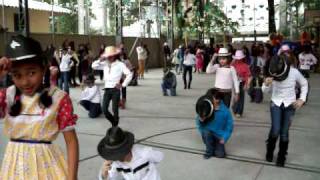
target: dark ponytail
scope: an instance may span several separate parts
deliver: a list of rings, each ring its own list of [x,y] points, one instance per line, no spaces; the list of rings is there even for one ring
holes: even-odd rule
[[[21,98],[21,94],[20,90],[16,87],[16,93],[14,97],[14,101],[12,106],[11,106],[9,114],[11,115],[9,116],[14,116],[14,117],[20,114],[22,107]],[[48,89],[44,89],[41,87],[38,92],[40,91],[41,92],[39,100],[39,104],[41,108],[49,108],[52,104],[52,96],[49,95]]]
[[[20,114],[22,106],[21,99],[21,94],[20,90],[16,87],[14,88],[16,88],[16,92],[15,93],[13,105],[11,106],[9,114],[11,115],[9,116],[16,116]]]
[[[40,95],[40,107],[41,105],[46,108],[47,108],[51,106],[52,104],[52,96],[49,95],[48,90],[49,89],[45,89]]]

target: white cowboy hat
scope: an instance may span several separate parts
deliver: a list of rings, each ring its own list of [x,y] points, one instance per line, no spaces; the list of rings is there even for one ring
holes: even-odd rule
[[[234,54],[233,59],[238,60],[240,60],[246,57],[242,50],[238,50],[235,52],[235,56]]]
[[[220,48],[217,55],[218,57],[229,56],[231,55],[231,52],[230,54],[227,48]]]

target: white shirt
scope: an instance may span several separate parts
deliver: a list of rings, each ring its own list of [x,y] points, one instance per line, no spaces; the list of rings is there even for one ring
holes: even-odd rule
[[[87,100],[93,103],[100,103],[101,101],[101,96],[100,91],[98,87],[98,86],[95,85],[91,87],[87,87],[82,91],[81,96],[81,100]]]
[[[122,84],[122,87],[126,87],[130,82],[132,79],[132,72],[127,68],[125,64],[117,60],[112,63],[105,61],[104,61],[97,60],[92,63],[92,68],[96,70],[103,70],[104,72],[105,89],[106,88],[115,88],[116,84],[120,83],[120,81],[122,77],[123,74],[127,76],[126,77]]]
[[[136,49],[138,57],[138,60],[143,60],[147,59],[147,51],[142,47],[140,46],[139,45]]]
[[[300,99],[304,101],[305,103],[308,90],[308,83],[307,81],[299,71],[295,68],[291,67],[288,76],[285,80],[281,81],[273,81],[271,85],[270,86],[266,86],[264,82],[262,88],[263,93],[264,92],[270,92],[272,89],[272,95],[271,99],[273,103],[280,107],[282,103],[283,103],[285,107],[287,107],[296,101],[296,95],[295,91],[296,83],[300,84],[301,90]]]
[[[230,68],[222,67],[221,68],[219,64],[215,64],[209,63],[206,70],[206,73],[210,74],[211,73],[216,73],[215,82],[215,83],[214,87],[217,88],[225,90],[232,90],[233,88],[235,89],[235,93],[239,93],[239,82],[238,78],[237,73],[233,66],[230,66]]]
[[[303,70],[310,70],[310,66],[315,65],[317,63],[317,59],[316,58],[313,54],[309,53],[305,54],[307,53],[300,53],[299,56],[299,68]]]
[[[153,150],[151,147],[143,147],[134,145],[132,149],[132,160],[129,162],[125,162],[115,161],[111,164],[111,168],[108,172],[108,180],[118,180],[122,179],[127,180],[161,180],[160,175],[156,167],[156,163],[157,165],[163,158],[163,154],[162,152]],[[101,168],[99,175],[99,180],[104,180],[101,176],[102,169]],[[124,169],[129,171],[131,172],[125,172],[118,169]]]
[[[61,72],[65,72],[70,71],[70,70],[73,65],[73,61],[71,60],[72,56],[73,55],[68,54],[64,54],[63,56],[62,54],[61,62],[59,66]]]
[[[189,66],[193,66],[195,64],[196,60],[196,58],[194,54],[189,53],[186,55],[185,56],[183,63],[184,65]]]

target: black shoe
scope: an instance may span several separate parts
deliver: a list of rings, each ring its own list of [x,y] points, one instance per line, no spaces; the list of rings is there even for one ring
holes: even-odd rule
[[[273,161],[273,154],[275,147],[275,143],[276,145],[277,138],[271,137],[270,136],[266,142],[266,147],[267,151],[266,154],[266,161],[271,162]]]
[[[278,158],[277,159],[276,166],[280,167],[284,167],[286,159],[287,151],[288,147],[288,143],[290,142],[287,141],[280,141],[279,146]]]
[[[204,159],[208,159],[212,157],[213,155],[208,154],[204,154],[203,157]]]

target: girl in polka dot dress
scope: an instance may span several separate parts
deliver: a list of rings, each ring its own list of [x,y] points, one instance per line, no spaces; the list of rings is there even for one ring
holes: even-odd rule
[[[0,115],[4,121],[4,134],[10,138],[3,158],[0,173],[0,180],[22,179],[27,180],[32,179],[73,180],[77,179],[78,158],[78,142],[76,133],[74,127],[76,123],[77,116],[73,114],[73,109],[71,99],[65,92],[53,87],[48,89],[43,87],[43,77],[47,68],[47,64],[43,58],[40,44],[35,40],[21,36],[15,36],[6,48],[6,57],[0,58],[0,78],[3,78],[7,73],[11,74],[14,85],[4,89],[0,90]],[[60,132],[63,134],[65,140],[67,152],[67,162],[64,157],[64,154],[59,147],[51,143],[55,140]]]

